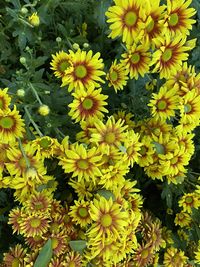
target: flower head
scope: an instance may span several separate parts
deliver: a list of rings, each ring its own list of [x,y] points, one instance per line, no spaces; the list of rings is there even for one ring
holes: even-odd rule
[[[93,54],[92,50],[88,51],[89,52],[83,51],[79,49],[78,51],[74,53],[71,49],[69,52],[72,59],[72,65],[68,68],[65,70],[65,74],[62,78],[62,86],[68,85],[68,89],[70,93],[73,89],[81,89],[81,90],[90,88],[93,89],[100,86],[99,82],[100,83],[104,82],[100,76],[105,75],[105,74],[102,70],[104,66],[103,61],[104,60],[100,59],[99,60],[100,54],[99,52],[93,55]]]

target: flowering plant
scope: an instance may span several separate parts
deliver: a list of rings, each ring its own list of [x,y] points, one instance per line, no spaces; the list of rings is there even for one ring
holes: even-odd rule
[[[199,131],[200,119],[199,28],[199,0],[152,0],[103,0],[99,1],[89,0],[57,0],[51,1],[5,0],[0,9],[1,42],[0,69],[0,251],[0,266],[14,267],[29,266],[39,267],[92,266],[113,267],[144,266],[185,267],[200,265],[200,177],[199,156],[200,150]]]

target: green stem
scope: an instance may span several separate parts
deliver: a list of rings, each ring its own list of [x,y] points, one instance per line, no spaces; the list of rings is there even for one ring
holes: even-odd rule
[[[29,159],[27,157],[24,149],[20,138],[18,138],[19,147],[22,154],[25,160],[27,168],[30,168],[31,166]]]
[[[60,134],[61,137],[65,138],[65,135],[57,128],[55,129],[58,134]]]
[[[19,20],[22,21],[23,24],[27,25],[32,28],[34,28],[34,26],[33,26],[28,22],[24,20],[24,19],[19,17]]]
[[[29,84],[29,85],[31,89],[34,94],[40,105],[43,105],[42,101],[41,101],[39,96],[33,85],[30,83]]]
[[[32,118],[32,117],[27,108],[28,107],[24,107],[25,112],[27,115],[30,121],[39,135],[41,137],[43,137],[43,135],[41,131],[39,129],[37,125]]]

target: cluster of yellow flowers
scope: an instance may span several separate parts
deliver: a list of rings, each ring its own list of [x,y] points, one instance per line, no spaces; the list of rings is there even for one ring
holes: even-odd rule
[[[114,0],[114,5],[108,8],[106,15],[110,24],[110,38],[122,38],[124,50],[119,64],[116,58],[106,72],[100,53],[93,54],[92,50],[61,51],[52,56],[51,67],[56,77],[62,80],[62,87],[67,87],[73,99],[69,106],[69,114],[75,123],[79,123],[81,130],[76,134],[76,143],[71,143],[67,135],[60,144],[57,139],[46,136],[39,137],[31,141],[26,139],[23,120],[14,106],[13,111],[9,108],[11,100],[7,88],[0,91],[0,174],[1,188],[13,188],[15,198],[21,205],[10,211],[8,223],[12,225],[13,232],[22,235],[26,246],[18,244],[4,255],[4,266],[32,266],[42,248],[47,240],[51,239],[53,255],[48,267],[85,266],[119,267],[132,266],[140,267],[153,265],[158,267],[160,248],[163,258],[163,267],[189,267],[189,255],[185,255],[184,251],[175,248],[172,231],[161,225],[161,221],[149,212],[142,209],[143,199],[136,186],[136,182],[125,177],[137,163],[149,178],[165,181],[169,184],[181,184],[187,177],[187,166],[194,152],[193,131],[200,123],[200,75],[196,74],[194,67],[187,65],[188,53],[195,45],[195,40],[186,40],[195,21],[191,17],[195,14],[195,10],[189,7],[191,0],[167,0],[167,5],[160,5],[160,0]],[[103,84],[106,84],[117,92],[124,89],[129,79],[137,79],[149,72],[158,74],[165,80],[157,93],[153,93],[149,104],[151,117],[139,122],[132,121],[133,114],[120,111],[107,117],[108,96],[102,93]],[[178,203],[182,209],[176,216],[174,222],[179,228],[178,232],[180,239],[188,242],[187,228],[192,224],[192,210],[200,208],[200,190],[197,185],[194,192],[185,193],[180,199]],[[67,185],[73,193],[73,199],[64,204],[55,199],[54,194],[58,187],[58,182],[54,175],[50,175],[44,161],[48,159],[54,160],[62,167]],[[75,240],[85,241],[85,249],[80,253],[73,251],[70,242]],[[196,248],[196,262],[200,262],[200,249]]]

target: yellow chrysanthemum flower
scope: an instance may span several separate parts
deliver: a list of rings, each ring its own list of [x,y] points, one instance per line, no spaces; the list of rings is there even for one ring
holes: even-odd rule
[[[143,7],[145,11],[146,15],[145,25],[143,39],[144,37],[144,42],[150,42],[150,44],[152,43],[152,39],[157,37],[163,34],[163,28],[164,22],[161,21],[164,15],[165,5],[160,6],[160,0],[156,0],[150,1],[152,0],[148,0],[143,3]]]
[[[138,159],[138,165],[141,167],[149,166],[150,165],[154,162],[154,158],[153,156],[155,152],[155,150],[154,146],[152,142],[152,139],[148,136],[144,136],[141,141],[142,145],[139,151],[140,157]]]
[[[77,175],[79,183],[83,178],[86,181],[91,181],[91,178],[94,184],[96,183],[95,177],[101,176],[101,173],[98,166],[101,158],[101,156],[98,151],[96,147],[90,148],[92,149],[87,149],[81,144],[75,143],[77,144],[71,145],[70,149],[65,152],[66,153],[66,157],[61,157],[59,163],[63,168],[66,173],[72,173],[72,177],[76,177]]]
[[[11,97],[7,94],[8,90],[8,88],[3,88],[5,89],[0,89],[0,110],[4,111],[8,109],[11,101]]]
[[[129,46],[127,46],[127,50],[128,50],[126,53],[122,54],[123,60],[121,60],[121,64],[123,65],[129,70],[129,74],[131,79],[135,78],[137,80],[141,74],[142,78],[149,71],[149,67],[151,60],[151,54],[152,53],[148,52],[149,48],[149,44],[148,43],[144,43],[140,44],[134,43],[133,45]]]
[[[187,62],[183,62],[183,63],[180,69],[175,69],[177,70],[172,71],[165,84],[168,87],[166,88],[170,88],[174,87],[175,83],[178,88],[178,93],[180,96],[184,96],[188,91],[192,90],[195,86],[195,78],[196,76],[195,67],[190,65],[188,66]]]
[[[123,162],[123,165],[120,161],[115,164],[113,164],[109,166],[105,169],[101,169],[102,175],[99,180],[98,184],[102,185],[103,187],[104,188],[108,190],[116,190],[118,187],[123,185],[125,178],[124,180],[124,176],[129,172],[129,169],[128,164],[127,164]]]
[[[110,116],[105,125],[101,120],[97,120],[95,124],[95,128],[92,128],[91,131],[92,132],[90,142],[95,144],[99,146],[99,148],[102,152],[110,154],[109,153],[109,149],[114,146],[115,147],[119,148],[122,142],[125,140],[126,136],[124,131],[126,130],[127,126],[123,126],[124,123],[121,119],[115,122],[114,116]]]
[[[195,251],[195,263],[200,264],[200,245],[199,243],[198,249],[199,250]]]
[[[68,213],[72,220],[75,224],[79,224],[81,227],[85,227],[92,222],[90,217],[89,210],[90,203],[86,201],[82,200],[79,201],[75,201],[73,206],[70,206],[70,212]]]
[[[41,235],[45,234],[48,230],[48,225],[49,227],[48,221],[48,217],[41,213],[34,213],[30,214],[27,214],[21,218],[20,224],[21,232],[24,236],[28,237],[32,236]]]
[[[91,88],[92,89],[96,87],[100,87],[100,83],[104,83],[104,80],[99,76],[105,75],[105,72],[101,70],[104,68],[103,60],[98,58],[101,56],[99,52],[93,55],[93,54],[92,50],[88,51],[89,52],[79,50],[75,53],[71,50],[69,50],[70,56],[72,59],[72,66],[71,66],[65,70],[65,74],[62,78],[62,86],[68,85],[68,91],[70,92],[74,89],[79,89],[83,90],[84,88],[87,89]]]
[[[112,64],[106,76],[106,78],[109,82],[108,85],[109,87],[113,86],[116,93],[117,93],[117,90],[123,90],[123,87],[126,86],[128,78],[128,69],[126,69],[124,65],[119,63],[117,65],[117,60],[115,60]]]
[[[21,244],[17,244],[17,245],[11,248],[10,248],[9,252],[5,253],[4,252],[3,262],[5,265],[6,266],[18,266],[23,265],[24,259],[27,252],[27,249],[22,247],[22,245]]]
[[[54,156],[58,155],[61,149],[61,145],[59,143],[57,139],[49,137],[50,136],[42,136],[44,137],[39,137],[34,140],[31,142],[31,146],[36,150],[36,157],[39,159],[50,158]]]
[[[107,240],[111,239],[115,237],[117,238],[126,231],[126,227],[128,223],[128,212],[122,209],[120,205],[114,202],[113,203],[112,197],[108,200],[103,197],[99,197],[99,199],[94,199],[93,203],[91,203],[89,212],[92,220],[93,220],[93,222],[87,232],[87,236],[90,238],[90,242],[94,243],[100,241],[98,240],[102,240],[103,244]]]
[[[128,127],[128,129],[133,129],[133,128],[135,125],[134,121],[132,119],[134,115],[133,114],[129,112],[129,113],[124,112],[126,111],[120,110],[118,111],[116,112],[118,113],[114,113],[113,116],[114,117],[116,121],[120,119],[122,119],[124,121],[124,125],[127,125]]]
[[[198,94],[197,93],[195,89],[194,89],[190,91],[182,98],[181,99],[181,103],[179,107],[180,109],[180,117],[181,115],[180,123],[188,123],[186,122],[192,123],[196,122],[198,126],[199,122],[200,116],[200,104],[199,106],[200,100],[200,95]]]
[[[67,53],[63,51],[61,51],[52,56],[53,59],[50,64],[51,65],[51,69],[54,70],[54,75],[59,78],[63,77],[65,75],[65,71],[72,65],[72,56]]]
[[[191,224],[192,220],[191,216],[188,213],[184,212],[179,212],[181,213],[177,213],[174,221],[175,223],[175,225],[179,225],[181,227],[187,227]]]
[[[186,39],[184,38],[180,35],[173,38],[168,34],[166,34],[166,35],[162,37],[158,37],[153,40],[156,46],[156,50],[153,54],[151,65],[155,65],[153,71],[154,72],[159,72],[160,74],[160,78],[167,78],[177,69],[181,69],[182,62],[188,59],[188,53],[185,52],[193,49],[189,46],[187,46]]]
[[[26,159],[24,156],[22,152],[19,148],[14,148],[16,147],[10,148],[7,152],[7,157],[9,161],[6,163],[6,167],[11,176],[15,175],[20,177],[22,176],[31,174],[31,169],[33,174],[35,174],[34,170],[40,174],[41,175],[47,174],[46,173],[46,169],[43,162],[35,156],[35,148],[29,143],[24,145],[23,146],[24,152],[26,155]]]
[[[105,13],[108,19],[107,22],[112,24],[110,25],[111,33],[107,36],[112,38],[113,39],[119,36],[122,36],[122,42],[124,42],[128,44],[132,44],[135,39],[142,35],[142,31],[141,31],[144,27],[143,18],[144,20],[144,13],[142,7],[142,2],[138,0],[132,0],[128,1],[120,0],[114,0],[115,5],[108,8],[108,11]]]
[[[69,184],[75,191],[78,196],[79,199],[81,200],[85,199],[90,200],[92,198],[92,194],[95,189],[95,185],[89,181],[88,182],[84,180],[80,180],[79,182],[77,181],[75,181],[71,179],[69,183]]]
[[[179,203],[179,207],[182,207],[184,212],[192,213],[192,208],[198,209],[200,206],[200,201],[199,196],[195,193],[188,193],[183,195],[181,199],[180,199],[178,203]]]
[[[159,120],[165,121],[167,119],[171,119],[169,118],[175,116],[175,110],[177,110],[179,106],[180,99],[178,95],[178,93],[177,86],[172,87],[174,88],[169,89],[166,87],[161,87],[158,93],[157,94],[153,93],[153,98],[148,105],[150,108],[151,106],[151,112],[152,116]]]
[[[101,89],[97,89],[89,88],[86,92],[83,88],[83,90],[76,90],[72,95],[74,98],[73,102],[68,105],[71,109],[69,113],[68,114],[77,122],[84,120],[86,120],[92,118],[95,120],[97,118],[102,119],[104,116],[103,112],[107,113],[109,111],[103,106],[107,106],[107,102],[105,100],[109,97],[106,95],[101,94]]]
[[[138,162],[140,156],[140,152],[142,145],[143,144],[139,142],[139,138],[140,138],[139,134],[134,132],[135,131],[131,130],[127,132],[127,136],[124,142],[123,147],[126,149],[124,158],[128,161],[128,163],[132,168],[134,164],[136,162]]]
[[[164,260],[163,262],[165,267],[182,267],[186,266],[187,260],[188,259],[185,255],[183,251],[180,250],[180,252],[177,248],[171,247],[167,249],[167,250],[164,254]]]
[[[13,110],[8,109],[6,110],[1,110],[0,108],[0,141],[3,141],[4,143],[15,142],[16,140],[16,138],[22,138],[25,131],[24,125],[24,121],[23,120],[19,114],[19,111],[17,111],[15,105]]]
[[[194,8],[188,8],[192,1],[193,0],[182,0],[178,1],[174,0],[167,0],[167,12],[165,16],[165,27],[166,27],[169,34],[174,35],[182,35],[180,36],[188,35],[191,33],[188,31],[192,29],[192,25],[197,21],[193,19],[190,18],[195,15],[196,12]]]

